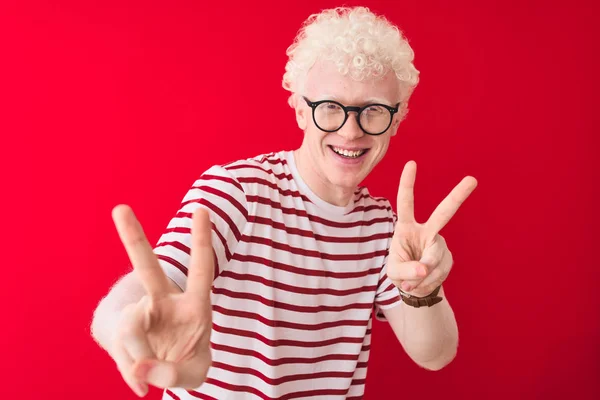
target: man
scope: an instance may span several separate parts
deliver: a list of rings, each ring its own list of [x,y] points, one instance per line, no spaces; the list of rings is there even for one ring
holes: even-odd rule
[[[151,384],[165,389],[165,399],[218,398],[359,398],[363,396],[370,345],[373,309],[377,317],[388,321],[405,351],[419,366],[436,371],[454,358],[458,341],[457,323],[441,286],[452,266],[452,256],[439,233],[478,184],[474,178],[466,177],[435,210],[427,222],[419,225],[414,219],[413,192],[417,165],[409,161],[402,172],[395,215],[387,199],[375,198],[360,183],[383,157],[407,110],[408,100],[419,78],[413,63],[413,51],[395,26],[364,8],[341,8],[310,16],[291,47],[283,85],[291,92],[290,101],[305,139],[295,152],[281,151],[208,169],[194,184],[154,250],[149,244],[130,207],[116,206],[112,217],[135,270],[121,279],[98,305],[92,325],[93,337],[113,357],[124,380],[141,397]]]

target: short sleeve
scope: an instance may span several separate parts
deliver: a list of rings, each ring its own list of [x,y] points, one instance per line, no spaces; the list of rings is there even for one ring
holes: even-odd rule
[[[378,286],[376,291],[375,302],[375,315],[378,320],[382,321],[386,320],[382,310],[390,309],[399,305],[401,302],[400,294],[397,288],[387,276],[387,263],[389,254],[384,258],[384,263],[379,276]],[[393,216],[392,231],[397,221],[397,216],[394,212]]]
[[[237,244],[240,240],[248,217],[246,198],[243,187],[231,173],[222,167],[214,166],[201,175],[194,183],[184,197],[177,212],[169,222],[166,229],[159,239],[154,249],[160,264],[167,275],[184,291],[190,259],[192,214],[197,208],[202,207],[208,210],[212,226],[212,242],[215,260],[215,279],[224,266],[229,262]]]
[[[379,282],[375,298],[375,314],[377,319],[382,321],[386,320],[383,314],[383,310],[389,309],[398,306],[401,302],[400,294],[397,288],[387,276],[386,264],[384,264],[380,274]]]

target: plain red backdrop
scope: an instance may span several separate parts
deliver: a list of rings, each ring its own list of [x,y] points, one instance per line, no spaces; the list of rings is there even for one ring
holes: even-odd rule
[[[134,399],[109,358],[89,337],[92,310],[116,279],[130,268],[109,214],[118,202],[132,205],[154,244],[193,180],[210,165],[300,145],[301,138],[281,85],[287,47],[307,15],[340,4],[335,1],[264,2],[138,1],[54,1],[2,2],[0,9],[0,86],[2,269],[0,288],[2,362],[0,366],[1,398]],[[363,3],[400,25],[412,44],[422,79],[410,104],[411,110],[385,159],[367,180],[372,193],[394,199],[402,166],[410,159],[417,160],[416,214],[422,222],[461,178],[469,173],[479,179],[479,186],[442,233],[455,257],[455,267],[445,285],[460,326],[460,345],[457,359],[440,373],[423,371],[408,359],[387,325],[376,322],[365,398],[449,399],[511,399],[600,398],[600,337],[598,238],[598,182],[599,82],[597,1],[383,1],[367,0]],[[161,393],[154,389],[148,397],[157,400]]]

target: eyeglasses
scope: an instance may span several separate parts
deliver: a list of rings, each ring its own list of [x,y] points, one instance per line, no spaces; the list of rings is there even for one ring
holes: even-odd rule
[[[373,135],[380,135],[386,132],[391,125],[394,114],[398,112],[400,102],[394,107],[382,104],[369,104],[362,107],[354,106],[345,106],[338,102],[330,100],[325,100],[313,102],[304,97],[303,98],[312,110],[313,121],[318,128],[325,132],[334,132],[342,128],[348,118],[350,112],[357,112],[356,120],[359,126],[366,134]]]

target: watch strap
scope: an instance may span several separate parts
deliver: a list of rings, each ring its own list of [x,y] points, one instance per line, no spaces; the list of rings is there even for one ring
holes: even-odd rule
[[[441,286],[440,284],[431,294],[423,297],[418,297],[409,294],[405,292],[398,288],[402,301],[406,304],[410,306],[418,308],[421,307],[430,307],[442,301],[443,299],[442,297],[438,296]]]

